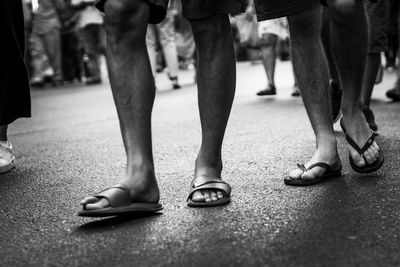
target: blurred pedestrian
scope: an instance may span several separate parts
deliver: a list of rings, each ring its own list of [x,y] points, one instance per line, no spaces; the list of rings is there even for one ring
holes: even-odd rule
[[[397,38],[399,38],[397,43],[399,48],[397,50],[397,57],[400,63],[400,4],[398,0],[393,0],[392,2],[391,9],[392,7],[391,13],[392,17],[391,18],[392,23],[396,26],[393,27],[397,28],[398,34],[397,33]],[[398,66],[396,70],[396,81],[392,89],[391,89],[386,92],[386,96],[394,101],[400,101],[400,67]]]
[[[61,38],[61,34],[62,20],[61,15],[65,8],[65,4],[64,0],[33,0],[32,3],[33,9],[32,30],[30,38],[30,45],[32,60],[33,74],[31,80],[31,85],[42,85],[45,81],[46,78],[50,79],[56,87],[61,84],[63,80],[62,61]]]
[[[147,29],[146,40],[147,47],[151,65],[152,67],[154,78],[156,75],[156,70],[157,48],[158,44],[160,45],[166,64],[168,70],[167,74],[173,85],[173,89],[177,89],[181,88],[181,87],[178,81],[178,60],[174,22],[173,14],[170,7],[168,8],[166,17],[163,21],[158,24],[149,24]]]
[[[12,145],[8,138],[7,131],[9,125],[19,118],[24,117],[30,117],[31,113],[30,108],[30,93],[28,75],[24,62],[25,46],[24,33],[24,24],[23,9],[21,0],[2,0],[0,3],[0,31],[2,35],[2,44],[0,66],[0,174],[4,173],[10,170],[14,167],[15,158]]]
[[[83,45],[84,53],[84,62],[86,66],[85,80],[86,84],[99,84],[102,80],[101,76],[100,59],[101,55],[105,53],[106,42],[105,33],[103,22],[104,19],[102,14],[94,6],[95,0],[72,0],[71,4],[75,9],[79,10],[79,16],[78,27]]]

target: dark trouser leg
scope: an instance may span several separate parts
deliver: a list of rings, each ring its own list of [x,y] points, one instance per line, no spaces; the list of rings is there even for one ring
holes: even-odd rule
[[[0,31],[2,38],[1,42],[0,57],[0,125],[4,126],[10,124],[15,120],[22,117],[30,117],[30,91],[27,71],[24,62],[24,50],[25,46],[24,35],[24,22],[23,18],[22,5],[21,1],[8,0],[4,0],[0,2]],[[3,128],[1,136],[5,136],[6,130]]]
[[[7,136],[7,133],[8,125],[0,125],[0,141],[6,141],[8,140]]]
[[[220,177],[222,168],[221,149],[226,127],[230,113],[234,96],[236,79],[235,56],[231,31],[228,15],[224,14],[221,14],[198,20],[190,20],[191,23],[198,52],[198,67],[197,71],[198,83],[198,95],[200,115],[202,131],[202,141],[200,150],[196,160],[195,177],[202,176],[211,178]]]
[[[99,59],[100,53],[100,47],[101,43],[100,36],[101,25],[94,24],[90,24],[85,27],[81,30],[83,45],[85,53],[89,58],[89,73],[87,78],[100,78],[100,63]]]

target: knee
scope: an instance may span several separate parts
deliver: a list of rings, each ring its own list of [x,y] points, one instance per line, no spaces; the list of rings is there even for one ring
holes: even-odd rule
[[[357,15],[358,15],[360,10],[363,10],[363,5],[362,0],[329,0],[328,3],[329,12],[331,16],[332,19],[337,22],[346,24],[349,21],[356,19]]]
[[[120,34],[131,33],[128,35],[132,38],[137,37],[138,34],[145,34],[149,16],[149,8],[148,4],[144,1],[120,0],[110,0],[106,2],[104,9],[105,11],[105,23],[107,34],[107,36],[114,36]]]
[[[198,20],[192,20],[191,23],[192,28],[196,43],[197,48],[200,52],[204,50],[215,50],[219,46],[226,46],[226,48],[229,48],[229,42],[232,42],[231,31],[228,15],[224,14],[220,14],[206,19]]]

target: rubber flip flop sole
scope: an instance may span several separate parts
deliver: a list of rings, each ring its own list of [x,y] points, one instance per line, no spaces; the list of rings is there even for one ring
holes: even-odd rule
[[[162,205],[157,203],[158,204],[148,203],[131,203],[133,204],[129,206],[119,207],[110,207],[102,209],[90,210],[83,210],[78,213],[78,216],[87,217],[108,217],[113,216],[130,215],[148,213],[154,213],[159,211],[163,209]]]
[[[286,185],[299,186],[308,186],[317,184],[329,179],[339,177],[341,176],[341,172],[334,172],[332,173],[327,173],[321,176],[314,179],[307,180],[305,179],[296,179],[284,178],[284,182]]]
[[[362,167],[361,168],[356,165],[350,155],[349,154],[349,158],[350,164],[353,170],[359,173],[369,173],[377,171],[379,169],[380,169],[384,162],[384,157],[382,151],[383,150],[380,150],[380,154],[378,158],[373,164]]]
[[[230,197],[225,197],[216,201],[208,202],[195,202],[190,199],[188,200],[187,205],[187,206],[192,207],[212,207],[225,205],[230,203]]]

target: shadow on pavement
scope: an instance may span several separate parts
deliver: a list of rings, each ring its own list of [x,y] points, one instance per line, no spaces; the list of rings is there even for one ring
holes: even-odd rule
[[[130,226],[141,223],[149,223],[149,220],[153,220],[159,216],[163,213],[139,213],[135,215],[117,216],[90,222],[84,224],[76,228],[72,233],[88,233],[101,232],[105,231],[114,230],[119,227],[125,226],[129,223]]]

